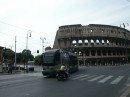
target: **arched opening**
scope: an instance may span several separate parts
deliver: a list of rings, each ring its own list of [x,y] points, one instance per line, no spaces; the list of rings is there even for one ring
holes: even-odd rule
[[[88,50],[86,51],[85,52],[85,56],[89,56],[89,50]]]
[[[72,43],[73,46],[77,46],[77,44],[76,40],[73,40]]]
[[[107,40],[107,45],[109,45],[109,40]]]
[[[102,45],[104,45],[104,40],[102,40]]]
[[[83,56],[83,52],[81,51],[79,51],[79,56]]]
[[[90,43],[91,41],[91,45],[94,45],[94,40],[91,39]]]
[[[78,46],[82,46],[82,40],[79,40],[78,42]]]
[[[97,52],[98,57],[99,56],[101,56],[101,51],[99,49]]]
[[[106,52],[107,51],[103,50],[103,56],[106,56]]]
[[[85,45],[88,45],[88,40],[83,41],[85,42]]]
[[[95,56],[95,50],[92,50],[91,53],[92,56]]]
[[[96,44],[99,45],[99,40],[96,40]]]

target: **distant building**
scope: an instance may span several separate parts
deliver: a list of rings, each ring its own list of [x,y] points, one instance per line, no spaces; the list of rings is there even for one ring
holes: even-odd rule
[[[97,65],[119,65],[128,63],[128,61],[130,62],[129,58],[130,54],[130,31],[126,29],[120,27],[109,25],[95,24],[91,24],[83,26],[80,24],[76,24],[78,25],[70,25],[60,26],[56,34],[56,35],[53,47],[55,49],[59,49],[59,48],[70,51],[74,53],[78,56],[78,61],[81,66],[83,64],[88,66]]]
[[[3,48],[5,48],[0,46],[0,72],[2,72],[2,68],[3,60]]]

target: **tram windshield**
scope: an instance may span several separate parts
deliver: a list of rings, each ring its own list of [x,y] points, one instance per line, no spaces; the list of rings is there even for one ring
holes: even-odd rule
[[[53,63],[54,56],[52,56],[54,55],[50,53],[46,53],[45,55],[44,53],[44,59],[43,57],[44,63]]]

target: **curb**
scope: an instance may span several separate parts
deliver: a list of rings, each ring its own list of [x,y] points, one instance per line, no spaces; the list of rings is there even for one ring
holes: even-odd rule
[[[126,88],[128,89],[119,97],[130,97],[130,87]]]

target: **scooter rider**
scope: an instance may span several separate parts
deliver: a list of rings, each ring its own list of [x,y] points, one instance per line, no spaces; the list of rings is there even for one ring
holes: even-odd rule
[[[62,64],[59,70],[59,72],[65,74],[66,78],[68,77],[69,73],[67,66],[63,65]]]

